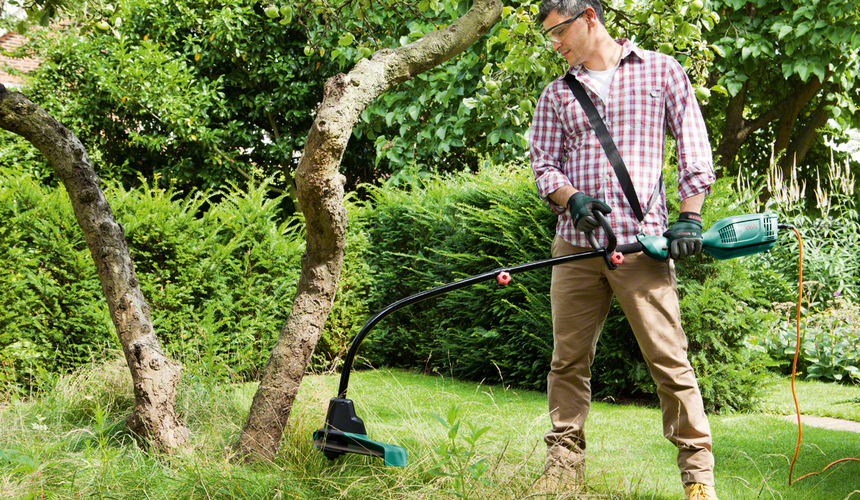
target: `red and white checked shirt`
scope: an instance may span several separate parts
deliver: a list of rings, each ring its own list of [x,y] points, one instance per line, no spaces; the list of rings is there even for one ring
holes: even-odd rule
[[[592,99],[624,161],[644,211],[659,179],[664,160],[666,127],[671,130],[677,141],[679,192],[681,200],[703,192],[710,193],[710,186],[715,180],[712,155],[705,125],[689,79],[678,62],[673,57],[635,47],[628,39],[617,40],[622,46],[621,62],[612,81],[607,102],[600,97],[583,66],[570,67],[569,71],[581,82]],[[574,246],[590,247],[584,234],[576,231],[567,208],[555,204],[548,198],[549,194],[566,185],[570,185],[588,195],[607,203],[613,209],[608,217],[619,244],[634,243],[639,232],[660,236],[668,227],[665,190],[661,189],[656,202],[642,224],[637,220],[624,194],[606,154],[581,107],[562,76],[548,85],[538,101],[529,135],[531,164],[539,194],[559,216],[556,233]],[[602,245],[608,244],[602,230],[595,234]]]

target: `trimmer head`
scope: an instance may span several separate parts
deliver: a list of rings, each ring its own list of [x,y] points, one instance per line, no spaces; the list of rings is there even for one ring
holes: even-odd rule
[[[353,401],[345,398],[333,398],[331,400],[324,428],[316,430],[313,434],[314,446],[323,452],[328,459],[332,460],[347,453],[352,453],[379,457],[383,459],[384,465],[402,467],[407,465],[407,458],[405,449],[399,446],[373,441],[368,438],[363,421],[356,416]]]

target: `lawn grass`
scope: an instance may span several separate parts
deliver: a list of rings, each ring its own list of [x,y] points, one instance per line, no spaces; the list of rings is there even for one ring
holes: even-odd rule
[[[809,380],[797,379],[795,385],[801,414],[844,419],[860,422],[860,387],[848,385]],[[790,379],[784,377],[774,378],[774,382],[762,402],[760,410],[765,413],[784,414],[795,414],[795,408],[791,393]]]
[[[245,419],[256,385],[219,385],[186,374],[176,401],[192,433],[193,448],[180,456],[153,458],[141,451],[124,432],[122,423],[132,404],[127,371],[120,360],[60,379],[51,393],[33,401],[14,401],[0,410],[0,498],[270,499],[449,499],[463,492],[474,498],[525,499],[578,498],[568,493],[540,494],[535,485],[542,471],[544,447],[542,437],[549,423],[545,394],[404,372],[383,370],[358,372],[352,375],[349,394],[372,439],[397,444],[407,449],[410,465],[404,468],[384,468],[379,459],[353,455],[330,461],[312,448],[311,432],[322,425],[327,402],[336,393],[338,378],[332,375],[309,375],[303,383],[280,454],[273,462],[248,465],[234,460],[231,447]],[[797,429],[774,413],[711,416],[720,499],[860,499],[860,463],[846,463],[787,487],[788,462],[794,451]],[[658,409],[594,402],[588,425],[589,447],[589,498],[674,500],[683,498],[673,446],[661,436],[660,414]],[[486,459],[488,468],[479,481],[467,480],[463,489],[456,490],[453,479],[430,473],[440,456],[433,450],[447,440],[447,430],[433,416],[433,412],[444,416],[459,404],[462,436],[467,423],[491,427],[476,446],[476,459]],[[805,428],[803,445],[794,478],[822,468],[835,459],[860,456],[860,436],[852,433]],[[858,417],[857,403],[839,403],[860,397],[858,387],[799,382],[800,403],[821,416],[839,406],[840,415]],[[786,379],[777,380],[763,407],[781,413]]]

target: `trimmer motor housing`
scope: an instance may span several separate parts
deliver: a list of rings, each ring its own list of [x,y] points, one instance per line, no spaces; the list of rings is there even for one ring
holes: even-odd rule
[[[703,234],[703,249],[716,259],[725,260],[767,251],[771,249],[777,242],[778,230],[778,215],[774,213],[764,213],[760,214],[750,214],[727,217],[719,220]]]
[[[778,233],[778,215],[774,213],[764,213],[760,214],[749,214],[726,217],[715,222],[703,235],[703,250],[716,259],[723,260],[759,253],[769,250],[776,244]],[[641,234],[636,237],[642,247],[642,251],[648,256],[657,260],[665,260],[669,259],[668,240],[663,236],[656,236]]]

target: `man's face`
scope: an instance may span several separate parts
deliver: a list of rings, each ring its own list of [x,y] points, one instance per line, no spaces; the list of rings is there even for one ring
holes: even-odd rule
[[[575,66],[583,63],[587,46],[587,39],[586,10],[571,16],[564,16],[553,10],[542,23],[544,30],[549,30],[545,35],[552,39],[552,48],[563,56],[570,66]]]

